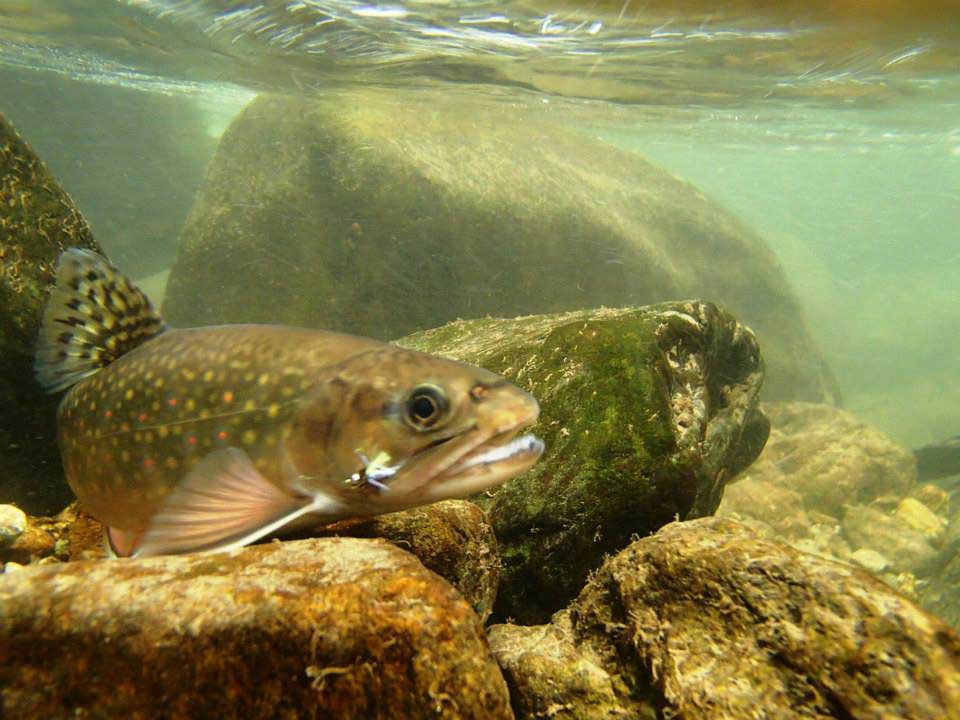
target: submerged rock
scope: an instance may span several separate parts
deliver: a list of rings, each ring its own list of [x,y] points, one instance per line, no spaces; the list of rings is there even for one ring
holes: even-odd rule
[[[629,309],[587,311],[546,316],[462,321],[401,339],[402,345],[485,366],[530,390],[541,402],[541,417],[536,432],[546,440],[547,453],[532,470],[502,486],[487,503],[505,565],[496,612],[523,622],[541,622],[571,599],[605,554],[623,548],[633,535],[646,535],[674,519],[710,515],[717,507],[725,484],[752,461],[762,448],[768,429],[765,417],[755,408],[764,371],[754,334],[713,304],[693,301]]]
[[[680,297],[707,297],[722,304],[758,332],[770,370],[766,397],[831,401],[835,385],[806,327],[801,308],[771,250],[758,235],[695,188],[635,154],[559,123],[549,109],[535,105],[474,103],[445,91],[330,90],[320,99],[261,96],[252,102],[225,132],[181,237],[179,254],[170,275],[164,307],[168,321],[181,325],[266,321],[322,327],[389,339],[459,318],[557,312],[590,307],[638,305]]]
[[[762,454],[746,474],[749,478],[798,493],[806,510],[814,510],[838,519],[843,516],[843,507],[848,504],[866,504],[883,495],[903,497],[916,484],[916,471],[912,454],[879,430],[864,423],[850,413],[828,405],[799,402],[786,403],[763,403],[763,409],[771,424],[770,436]],[[732,501],[737,496],[732,494],[721,510],[749,512],[746,507]]]
[[[482,509],[469,501],[449,500],[420,508],[379,516],[366,520],[351,520],[328,525],[321,525],[282,535],[282,539],[328,536],[368,538],[383,538],[418,557],[425,566],[450,582],[472,606],[482,620],[486,620],[492,610],[500,575],[500,563],[495,536],[491,525]],[[101,524],[73,502],[54,518],[32,518],[32,525],[48,534],[48,545],[42,555],[32,554],[17,545],[6,550],[0,549],[0,561],[17,559],[26,562],[53,554],[55,546],[60,548],[58,559],[67,560],[97,559],[105,556]]]
[[[960,718],[960,636],[877,580],[850,566],[801,553],[783,544],[759,538],[737,522],[710,518],[668,525],[654,536],[637,541],[603,565],[569,608],[544,627],[493,626],[489,634],[494,653],[503,666],[519,718],[580,718],[581,699],[587,695],[612,710],[598,717],[677,717],[708,720],[752,718],[903,718],[945,720]],[[590,683],[572,669],[580,663],[590,668]]]
[[[4,548],[12,544],[23,534],[27,527],[27,517],[25,513],[14,505],[0,505],[0,548]]]
[[[62,473],[56,439],[55,412],[58,398],[46,395],[33,380],[33,357],[42,309],[48,289],[52,284],[57,257],[66,246],[77,246],[99,250],[83,217],[49,171],[4,116],[0,114],[0,502],[12,501],[29,513],[38,514],[56,512],[69,502],[71,495]]]
[[[497,543],[492,526],[483,510],[469,501],[449,500],[423,507],[379,516],[364,521],[339,523],[332,526],[313,528],[311,534],[335,534],[341,536],[370,538],[381,537],[415,555],[425,566],[450,582],[472,606],[482,621],[486,621],[492,611],[497,592],[501,569]]]
[[[451,587],[408,554],[383,541],[327,538],[256,546],[231,554],[182,556],[108,562],[87,561],[24,569],[0,576],[0,696],[5,713],[13,717],[251,718],[256,717],[418,718],[511,718],[504,679],[490,654],[476,615]]]
[[[923,533],[913,528],[896,516],[891,516],[877,509],[864,506],[854,505],[847,507],[843,519],[844,534],[855,548],[868,548],[883,554],[890,562],[893,569],[899,572],[911,572],[917,575],[926,575],[937,566],[938,552],[928,541]]]

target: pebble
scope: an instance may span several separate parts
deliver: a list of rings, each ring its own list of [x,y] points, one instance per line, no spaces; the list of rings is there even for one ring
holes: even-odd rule
[[[922,534],[927,540],[935,545],[942,539],[945,529],[945,521],[923,503],[913,497],[907,497],[900,501],[894,515],[905,524]]]
[[[0,547],[6,547],[10,545],[20,537],[26,529],[27,525],[27,517],[25,513],[14,505],[4,504],[0,506]]]
[[[867,548],[861,548],[851,553],[851,560],[865,569],[875,575],[879,575],[889,568],[890,562],[884,555],[874,550]]]

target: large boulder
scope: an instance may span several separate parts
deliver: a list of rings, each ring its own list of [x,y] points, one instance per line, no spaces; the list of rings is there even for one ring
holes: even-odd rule
[[[501,548],[503,571],[496,612],[523,622],[541,622],[573,598],[606,554],[624,548],[634,535],[646,536],[671,520],[712,514],[718,506],[726,483],[758,456],[768,433],[767,419],[756,407],[764,371],[754,334],[713,304],[694,301],[615,310],[609,309],[517,318],[461,321],[399,340],[405,346],[487,367],[530,390],[541,402],[541,417],[536,432],[545,439],[548,451],[533,469],[484,498]]]
[[[845,720],[908,718],[914,720],[955,720],[960,717],[960,638],[954,631],[861,570],[797,551],[781,543],[762,539],[732,520],[710,518],[669,525],[653,536],[639,540],[603,565],[572,605],[543,627],[495,626],[488,631],[492,648],[504,668],[518,718],[675,717],[709,720],[833,718]]]
[[[554,118],[549,108],[450,100],[447,92],[327,91],[321,100],[263,96],[252,102],[225,132],[181,237],[181,248],[169,279],[163,313],[172,324],[201,325],[226,322],[275,321],[341,330],[388,339],[462,318],[556,312],[590,307],[635,305],[693,296],[718,301],[758,333],[769,367],[766,397],[827,401],[835,395],[834,384],[807,329],[799,303],[771,250],[756,233],[693,187],[633,153],[611,146]]]
[[[0,502],[14,501],[22,508],[34,513],[54,512],[68,503],[71,494],[63,477],[56,438],[55,409],[59,398],[46,395],[33,380],[33,359],[40,319],[47,293],[52,284],[57,257],[66,247],[75,246],[99,250],[83,217],[53,176],[4,116],[0,114]]]
[[[261,718],[512,718],[505,684],[474,612],[445,581],[424,568],[415,558],[384,541],[328,538],[256,546],[229,554],[162,557],[142,560],[88,561],[23,568],[0,576],[0,696],[4,717]]]
[[[78,80],[61,73],[43,72],[31,73],[23,68],[0,67],[0,109],[30,140],[33,147],[81,209],[101,246],[109,252],[111,259],[131,277],[137,278],[169,267],[176,252],[176,242],[217,142],[207,128],[216,121],[217,107],[203,107],[193,98],[180,93],[144,92],[143,88]],[[30,13],[39,12],[39,4],[31,3]],[[132,24],[125,31],[135,32],[140,28]]]

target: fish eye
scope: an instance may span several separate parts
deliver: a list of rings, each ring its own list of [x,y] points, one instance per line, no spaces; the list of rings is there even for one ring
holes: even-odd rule
[[[446,395],[440,387],[433,385],[425,384],[417,387],[412,391],[406,402],[406,419],[410,425],[419,430],[427,430],[433,427],[445,414],[449,406]]]

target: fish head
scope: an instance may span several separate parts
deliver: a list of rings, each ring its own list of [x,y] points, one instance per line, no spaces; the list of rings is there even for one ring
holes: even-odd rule
[[[337,502],[358,515],[373,515],[431,503],[439,500],[463,497],[488,489],[533,466],[545,446],[536,436],[520,434],[538,420],[540,406],[532,395],[490,371],[409,350],[390,347],[361,355],[343,363],[303,404],[287,445],[301,493],[321,492],[334,496]]]

